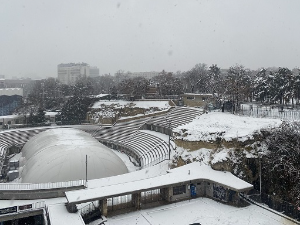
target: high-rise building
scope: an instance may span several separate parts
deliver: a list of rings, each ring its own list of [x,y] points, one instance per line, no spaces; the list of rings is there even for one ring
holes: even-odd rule
[[[58,80],[63,84],[70,85],[74,85],[78,79],[82,78],[83,77],[89,77],[90,75],[90,66],[86,63],[68,63],[66,64],[59,64],[57,68],[58,68]]]

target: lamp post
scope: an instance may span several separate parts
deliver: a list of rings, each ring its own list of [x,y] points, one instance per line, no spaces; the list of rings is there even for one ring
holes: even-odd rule
[[[169,155],[169,161],[171,158],[170,157],[171,149],[171,145],[170,141],[171,137],[171,131],[172,133],[171,128],[171,123],[166,117],[166,121],[168,124],[168,130],[169,128],[168,132],[169,136],[168,141]]]
[[[85,175],[86,184],[88,180],[87,180],[88,166],[88,158],[86,154],[86,175],[85,173],[86,177]]]
[[[260,196],[261,198],[262,188],[262,173],[261,160],[262,156],[261,153],[258,153],[259,163],[259,181],[260,187],[259,188],[260,192]]]

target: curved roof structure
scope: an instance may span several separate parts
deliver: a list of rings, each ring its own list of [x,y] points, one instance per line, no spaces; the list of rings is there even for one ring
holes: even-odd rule
[[[88,179],[94,179],[112,176],[127,173],[128,171],[124,163],[112,150],[101,144],[95,139],[87,133],[79,130],[68,128],[60,128],[56,129],[51,129],[38,134],[29,140],[24,146],[22,150],[23,161],[25,165],[21,171],[22,183],[41,183],[67,181],[85,179],[86,169],[86,154],[88,159],[87,168],[88,173],[87,176]]]

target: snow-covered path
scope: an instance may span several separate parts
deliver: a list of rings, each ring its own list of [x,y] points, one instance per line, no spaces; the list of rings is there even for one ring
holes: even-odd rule
[[[230,206],[217,202],[207,198],[199,198],[170,205],[166,205],[159,207],[130,213],[108,218],[108,225],[131,225],[135,224],[142,225],[172,225],[200,223],[202,225],[206,224],[211,225],[255,225],[290,225],[294,223],[279,216],[266,210],[254,205],[251,205],[247,207],[241,208]],[[94,225],[94,223],[89,224]]]

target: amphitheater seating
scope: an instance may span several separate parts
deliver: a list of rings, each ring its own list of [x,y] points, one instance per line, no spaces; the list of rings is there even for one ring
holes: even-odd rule
[[[116,123],[113,127],[106,129],[106,128],[93,125],[88,125],[66,126],[64,127],[71,127],[83,130],[89,133],[100,141],[104,141],[119,144],[128,148],[140,159],[141,166],[153,165],[163,160],[168,158],[169,153],[169,144],[160,138],[150,134],[138,131],[146,124],[166,128],[170,128],[172,129],[184,124],[191,122],[197,116],[201,115],[202,111],[199,109],[183,107],[176,107],[171,109],[165,114],[160,116],[149,118],[144,118],[121,123]],[[1,163],[3,159],[5,151],[8,147],[13,145],[17,146],[21,146],[25,144],[29,138],[41,132],[56,127],[45,127],[41,128],[31,128],[15,130],[9,130],[0,132],[0,172],[1,170]],[[171,150],[173,150],[173,146],[170,146]]]
[[[152,119],[147,121],[147,124],[152,125],[150,124],[167,128],[170,126],[172,130],[173,129],[179,126],[184,124],[189,123],[198,116],[202,114],[203,112],[202,110],[194,108],[181,107],[178,107],[171,109],[167,114],[153,118]]]
[[[141,162],[142,166],[151,165],[168,158],[169,150],[169,145],[163,140],[153,135],[141,132],[142,131],[137,131],[132,134],[126,139],[121,141],[121,143],[125,146],[127,146],[139,153],[139,154],[141,158]],[[171,150],[173,150],[173,146],[170,146]]]
[[[169,150],[169,144],[163,140],[156,136],[138,131],[145,124],[152,125],[166,128],[170,128],[172,129],[184,124],[191,122],[195,117],[202,114],[202,110],[193,108],[181,107],[172,108],[172,109],[164,115],[159,116],[148,119],[142,118],[144,119],[135,120],[123,123],[116,123],[114,127],[105,131],[96,137],[101,141],[113,142],[129,148],[137,155],[142,166],[152,165],[163,160],[168,158]],[[171,150],[174,148],[170,145]]]
[[[27,141],[30,137],[32,137],[37,134],[50,128],[46,127],[48,128],[42,127],[44,128],[31,128],[27,129],[11,130],[0,132],[0,174],[2,169],[4,159],[6,154],[6,149],[10,147],[11,146],[23,146]]]
[[[4,131],[0,133],[0,156],[2,156],[3,155],[6,148],[13,145],[17,146],[21,146],[25,144],[30,137],[32,137],[37,134],[50,128],[30,128],[28,129],[10,130]]]
[[[116,123],[112,128],[108,129],[106,129],[103,133],[98,136],[95,138],[108,139],[112,141],[119,141],[126,138],[134,132],[138,130],[147,120],[148,119],[142,118],[144,119],[140,119],[122,123]]]

